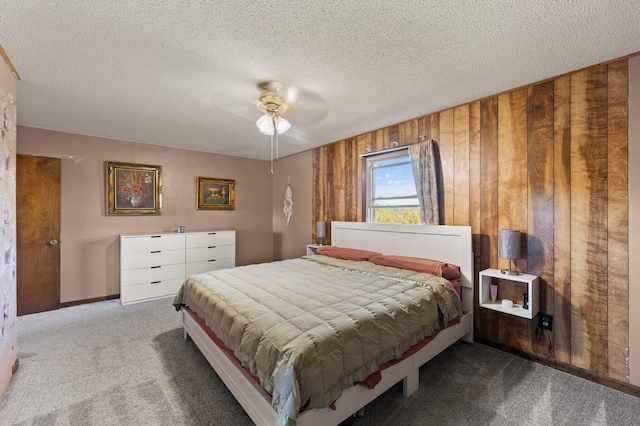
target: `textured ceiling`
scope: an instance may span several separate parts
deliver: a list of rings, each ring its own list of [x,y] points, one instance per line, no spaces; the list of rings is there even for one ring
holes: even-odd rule
[[[286,94],[293,109],[284,116],[294,125],[280,140],[281,157],[334,141],[564,73],[640,51],[640,2],[635,0],[510,0],[340,1],[324,0],[182,1],[0,0],[0,41],[22,78],[18,86],[18,120],[21,125],[253,158],[269,159],[268,137],[259,133],[254,122],[261,115],[255,105],[259,92],[256,84],[265,80],[280,80],[288,86]]]

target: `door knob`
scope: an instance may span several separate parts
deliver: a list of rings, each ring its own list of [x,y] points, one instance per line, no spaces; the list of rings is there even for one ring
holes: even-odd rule
[[[55,245],[59,244],[59,241],[55,239],[51,240],[50,239],[49,243],[51,246],[55,246]]]

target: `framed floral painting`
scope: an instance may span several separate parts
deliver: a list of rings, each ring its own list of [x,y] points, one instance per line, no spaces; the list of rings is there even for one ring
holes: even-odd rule
[[[216,179],[212,178],[197,177],[197,209],[202,210],[235,210],[235,180]]]
[[[161,166],[111,162],[106,160],[105,164],[106,186],[106,215],[162,215]]]

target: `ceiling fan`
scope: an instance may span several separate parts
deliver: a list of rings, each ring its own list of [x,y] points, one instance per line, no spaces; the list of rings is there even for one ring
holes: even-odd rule
[[[284,133],[291,128],[291,124],[279,114],[285,113],[289,108],[283,94],[283,87],[280,82],[272,81],[266,81],[258,84],[261,93],[256,104],[259,110],[265,113],[257,120],[256,124],[262,134],[271,136],[271,172],[273,175],[274,145],[274,135],[275,137],[275,159],[279,160],[278,147],[278,136]]]
[[[298,85],[286,85],[278,81],[268,80],[256,84],[260,92],[256,105],[263,114],[256,123],[261,133],[271,136],[271,157],[273,162],[275,145],[275,160],[279,159],[278,148],[278,136],[283,134],[291,128],[289,121],[282,117],[282,114],[295,118],[295,125],[302,124],[307,131],[307,126],[311,126],[325,118],[328,113],[328,106],[326,100],[316,92]],[[299,130],[295,138],[299,138]]]
[[[287,111],[289,107],[284,98],[283,87],[280,82],[270,81],[266,81],[257,85],[261,89],[261,93],[256,104],[259,110],[265,114],[258,119],[256,124],[262,133],[268,135],[273,135],[275,130],[279,134],[285,133],[291,126],[289,122],[279,115]]]

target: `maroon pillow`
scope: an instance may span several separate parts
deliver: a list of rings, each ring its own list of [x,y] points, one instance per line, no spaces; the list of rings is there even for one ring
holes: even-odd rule
[[[322,255],[328,256],[341,259],[359,261],[365,261],[369,259],[374,256],[381,255],[380,253],[371,251],[357,249],[337,247],[333,246],[321,246],[317,248],[316,253]]]
[[[458,266],[452,265],[444,262],[421,258],[390,255],[379,255],[369,259],[370,262],[379,265],[411,270],[418,272],[423,272],[427,273],[450,280],[459,278],[461,274]]]

